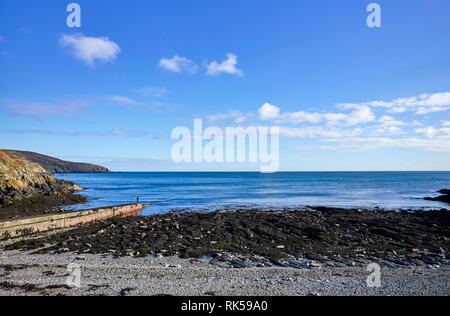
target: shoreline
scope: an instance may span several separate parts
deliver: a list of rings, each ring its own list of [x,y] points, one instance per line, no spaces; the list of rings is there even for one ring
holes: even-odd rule
[[[374,258],[395,263],[402,262],[406,265],[418,265],[424,262],[430,264],[445,264],[450,258],[450,210],[405,212],[345,210],[325,208],[310,209],[261,211],[257,209],[252,210],[220,211],[206,213],[181,211],[147,217],[140,216],[112,219],[67,230],[40,235],[29,238],[13,239],[5,246],[5,250],[35,250],[49,244],[46,253],[58,253],[72,251],[80,253],[103,254],[111,254],[117,257],[173,256],[177,255],[183,258],[198,258],[205,256],[219,258],[224,257],[226,253],[260,256],[277,265],[280,260],[288,258],[304,258],[321,262],[332,261],[336,262],[355,261]]]
[[[337,295],[446,295],[450,292],[450,211],[419,211],[409,212],[341,210],[315,207],[315,210],[265,211],[260,210],[210,213],[176,212],[148,217],[136,216],[110,220],[85,226],[0,242],[0,295],[162,295],[195,296],[232,295],[236,296]],[[381,288],[369,288],[366,283],[368,265],[374,263],[380,266],[382,284]],[[81,273],[81,288],[71,288],[66,285],[70,264],[79,265]]]

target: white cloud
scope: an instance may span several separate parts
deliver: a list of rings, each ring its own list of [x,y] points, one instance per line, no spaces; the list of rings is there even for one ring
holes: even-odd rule
[[[415,119],[412,123],[411,121],[411,125],[414,126],[426,126],[424,124],[416,120]]]
[[[356,125],[358,124],[371,122],[375,120],[375,116],[369,107],[360,107],[354,111],[349,114],[345,120],[346,121],[348,125]]]
[[[331,138],[354,137],[361,135],[363,131],[358,128],[350,130],[345,130],[333,128],[329,128],[318,126],[311,126],[302,128],[283,127],[279,127],[280,131],[280,137],[297,138],[317,138],[322,137]]]
[[[227,54],[227,59],[219,63],[216,61],[214,61],[207,66],[207,75],[215,76],[219,75],[223,73],[240,76],[244,75],[243,71],[237,68],[236,69],[237,61],[237,56],[233,54],[229,53],[231,54]]]
[[[419,128],[421,129],[415,129],[414,132],[418,134],[422,134],[431,139],[438,135],[442,135],[445,137],[449,137],[450,135],[450,128],[444,127],[446,128],[441,128],[437,129],[433,127],[429,126],[431,127]]]
[[[450,107],[443,107],[437,106],[434,106],[430,107],[419,107],[416,112],[416,114],[427,114],[431,113],[440,112],[446,111],[450,109]]]
[[[441,110],[447,103],[446,99],[450,93],[432,95],[423,95],[419,97],[396,99],[391,102],[376,101],[368,103],[339,104],[340,111],[326,113],[301,111],[295,112],[282,112],[281,108],[270,103],[266,103],[258,109],[256,113],[240,116],[238,112],[231,112],[211,116],[215,119],[226,119],[235,118],[234,123],[242,123],[252,119],[263,121],[280,128],[280,136],[288,138],[299,138],[312,139],[335,144],[323,144],[305,145],[303,149],[341,150],[346,151],[392,148],[412,148],[438,152],[450,152],[450,120],[445,120],[438,123],[440,127],[426,127],[421,121],[415,120],[410,122],[386,113],[403,113],[407,111],[413,111],[421,114],[421,108],[425,108],[429,111],[433,111],[436,106]],[[381,112],[380,107],[386,111],[377,118],[374,112]],[[306,126],[296,126],[304,123]]]
[[[115,95],[115,96],[108,97],[108,101],[109,100],[115,103],[123,105],[142,105],[140,102],[136,101],[133,99],[127,97]]]
[[[271,120],[279,117],[280,113],[280,108],[269,103],[265,103],[258,111],[259,118],[262,120]]]
[[[31,117],[39,120],[43,120],[44,118],[53,116],[67,118],[71,117],[77,114],[86,108],[90,104],[86,101],[68,101],[57,104],[50,104],[35,102],[30,102],[14,100],[0,100],[0,107],[5,108],[10,114],[20,116]]]
[[[174,56],[174,57],[170,59],[166,58],[161,59],[159,62],[159,67],[160,67],[171,72],[174,72],[179,73],[185,71],[192,74],[197,72],[198,71],[198,67],[195,63],[188,59],[184,57],[181,57],[177,55]]]
[[[328,113],[306,112],[305,111],[280,113],[280,108],[279,108],[268,103],[266,103],[257,111],[261,120],[272,120],[276,119],[276,124],[295,124],[308,123],[317,124],[325,121],[329,125],[335,125],[339,123],[350,126],[371,122],[375,120],[375,116],[369,107],[361,107],[356,109],[350,113],[346,114],[342,113]]]
[[[347,150],[370,150],[392,148],[416,148],[439,152],[450,152],[450,142],[446,140],[436,139],[436,140],[413,138],[395,138],[397,139],[389,138],[354,138],[338,139],[334,138],[326,141],[340,144],[334,149]]]
[[[235,123],[240,124],[244,123],[247,119],[247,117],[245,116],[241,116],[237,117],[234,121]]]
[[[397,106],[399,107],[394,107],[388,110],[389,113],[403,113],[407,111],[407,108],[403,106]]]
[[[399,127],[407,125],[402,121],[396,120],[392,117],[386,115],[382,117],[377,121],[381,124],[375,127],[375,134],[388,134],[397,135],[406,133]]]
[[[415,133],[422,134],[426,135],[425,136],[429,138],[433,138],[438,132],[438,130],[433,127],[427,127],[425,128],[417,129],[416,128]]]
[[[68,48],[75,57],[92,67],[96,61],[103,62],[113,62],[121,51],[121,48],[107,37],[86,37],[81,33],[73,35],[62,35],[59,39],[59,43],[63,48]]]
[[[418,114],[425,114],[450,110],[450,92],[441,92],[443,93],[427,94],[421,94],[423,95],[404,98],[399,98],[389,101],[375,101],[359,103],[344,103],[339,105],[340,107],[347,108],[357,108],[363,106],[388,108],[390,113],[402,113],[408,111],[414,111]]]
[[[210,115],[207,116],[208,121],[212,122],[220,120],[224,120],[232,118],[236,118],[234,123],[243,123],[248,119],[256,116],[259,120],[264,121],[271,121],[277,124],[286,124],[295,125],[305,123],[317,124],[325,122],[328,126],[335,126],[339,124],[346,126],[352,126],[360,124],[363,124],[375,121],[375,116],[369,107],[361,107],[349,113],[316,113],[302,111],[296,112],[286,112],[282,113],[280,107],[268,103],[264,103],[257,111],[256,115],[253,113],[249,113],[244,115],[238,111],[230,111],[226,113],[222,113]]]
[[[281,118],[276,121],[280,124],[283,123],[296,124],[300,124],[305,122],[312,123],[320,123],[324,118],[323,114],[317,113],[310,113],[302,111],[298,111],[300,112],[294,112],[290,113],[290,112],[284,113],[280,116],[281,115],[277,115]]]

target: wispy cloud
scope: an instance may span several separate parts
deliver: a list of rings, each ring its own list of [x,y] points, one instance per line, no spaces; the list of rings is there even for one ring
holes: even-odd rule
[[[300,128],[286,127],[279,127],[280,131],[280,136],[290,138],[325,138],[323,137],[332,138],[355,137],[361,135],[363,131],[359,128],[353,129],[348,129],[330,128],[319,126],[311,126],[307,127]]]
[[[57,117],[68,118],[73,116],[79,113],[88,107],[89,103],[88,101],[65,101],[57,104],[53,104],[34,102],[30,102],[15,100],[0,100],[0,107],[5,108],[11,115],[30,117],[40,120],[42,120],[48,117]]]
[[[107,37],[87,37],[80,33],[73,35],[62,35],[59,39],[59,43],[63,48],[67,48],[75,57],[91,67],[95,65],[96,62],[113,62],[121,51],[121,47]]]
[[[280,136],[287,138],[315,139],[316,144],[304,146],[300,150],[325,150],[356,151],[395,148],[413,148],[437,152],[450,152],[450,120],[440,121],[436,127],[427,126],[425,119],[430,119],[423,116],[424,122],[418,120],[408,121],[411,116],[403,113],[409,111],[421,114],[450,109],[450,93],[445,92],[434,94],[424,94],[418,97],[400,98],[387,102],[378,101],[359,103],[341,103],[336,106],[338,110],[329,112],[310,112],[306,111],[288,112],[283,112],[281,107],[268,103],[263,104],[256,112],[246,115],[246,125],[262,123],[278,126],[280,130]],[[205,117],[208,121],[213,122],[221,120],[226,121],[234,120],[234,123],[240,123],[235,119],[242,114],[238,111],[230,111],[223,113],[211,114]],[[377,116],[380,112],[384,112],[381,116]]]
[[[415,111],[416,114],[427,114],[429,113],[446,111],[450,110],[450,92],[442,92],[444,93],[427,94],[423,94],[419,96],[415,96],[403,98],[399,98],[389,101],[374,101],[359,103],[343,103],[338,106],[345,108],[357,108],[363,106],[376,108],[377,107],[387,108],[390,113],[402,113],[408,111]]]
[[[153,138],[151,139],[158,140],[169,140],[171,139],[170,135],[155,135],[151,137]]]
[[[148,132],[142,131],[128,130],[116,129],[108,131],[99,131],[93,132],[87,131],[65,132],[50,130],[23,129],[14,129],[10,130],[6,130],[0,131],[4,133],[19,134],[31,134],[35,135],[56,136],[68,136],[72,137],[77,136],[96,136],[100,137],[117,136],[125,137],[129,138],[142,137],[148,136]]]
[[[329,125],[335,125],[339,123],[350,126],[360,124],[372,122],[375,120],[375,116],[368,106],[360,107],[349,113],[329,113],[307,112],[303,111],[295,112],[288,112],[282,113],[280,108],[269,103],[265,103],[257,112],[260,119],[266,121],[273,121],[278,124],[291,124],[295,125],[305,123],[310,123],[317,124],[325,121]]]
[[[106,100],[115,104],[119,106],[126,106],[141,107],[154,110],[159,112],[166,111],[172,112],[179,108],[178,105],[170,104],[158,101],[137,100],[137,99],[125,96],[117,95],[106,97]]]
[[[449,139],[448,140],[450,143],[450,127],[438,128],[436,128],[431,126],[429,127],[428,127],[416,129],[413,131],[418,134],[422,134],[431,139],[434,138],[435,138],[435,136],[441,135]]]
[[[176,55],[172,58],[164,58],[159,61],[159,67],[171,72],[179,73],[183,72],[187,72],[193,74],[197,72],[198,71],[198,67],[195,63],[188,59],[184,57],[181,57],[177,55]]]
[[[246,122],[248,118],[255,116],[251,113],[243,114],[242,112],[234,110],[232,110],[225,113],[220,113],[208,115],[206,116],[206,120],[211,123],[213,123],[230,119],[233,119],[235,123],[239,123],[238,124]]]
[[[237,56],[233,54],[229,53],[231,54],[227,54],[227,59],[219,63],[216,61],[211,62],[207,67],[207,75],[215,76],[219,75],[222,73],[224,73],[239,76],[244,76],[244,72],[236,67],[237,63]]]
[[[143,105],[142,103],[135,100],[131,98],[123,96],[115,95],[107,98],[108,100],[120,105],[129,105],[138,106]]]
[[[356,150],[360,151],[365,150],[370,150],[390,148],[417,148],[437,152],[450,152],[450,141],[443,139],[436,139],[436,140],[416,138],[346,138],[342,139],[335,138],[326,140],[331,143],[337,143],[337,147],[328,147],[328,150],[332,149],[335,150]]]
[[[145,87],[145,88],[138,89],[137,91],[141,96],[148,97],[162,97],[168,94],[169,92],[170,91],[164,88]]]
[[[385,134],[398,135],[403,134],[405,133],[401,127],[405,126],[407,124],[402,121],[394,119],[392,116],[384,115],[386,116],[381,117],[378,121],[380,124],[374,127],[375,133],[373,134],[381,134],[381,135]]]

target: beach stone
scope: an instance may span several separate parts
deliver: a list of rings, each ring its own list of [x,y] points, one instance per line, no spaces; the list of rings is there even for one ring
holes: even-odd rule
[[[310,268],[321,269],[322,267],[322,265],[321,264],[314,261],[310,261],[308,264],[308,265]]]

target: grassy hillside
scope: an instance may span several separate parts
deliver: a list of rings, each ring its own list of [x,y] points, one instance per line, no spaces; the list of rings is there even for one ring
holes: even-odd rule
[[[41,166],[36,163],[17,158],[13,157],[9,155],[4,151],[0,150],[0,176],[14,172],[21,173],[45,173],[46,171]]]
[[[106,168],[101,166],[85,163],[80,163],[70,162],[47,156],[31,152],[10,150],[3,150],[6,154],[13,158],[29,161],[37,164],[44,168],[46,172],[51,173],[108,173],[111,171]]]

